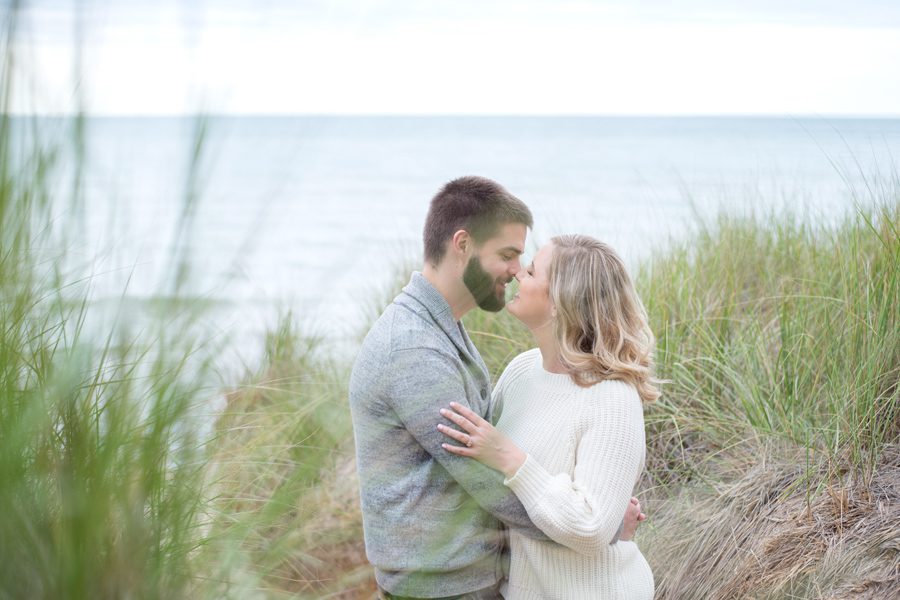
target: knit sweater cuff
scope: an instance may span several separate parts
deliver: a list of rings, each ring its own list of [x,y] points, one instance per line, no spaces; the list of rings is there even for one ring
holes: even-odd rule
[[[526,459],[513,476],[504,480],[504,484],[513,491],[523,504],[527,506],[536,503],[546,490],[548,485],[549,474],[530,454],[526,454]]]

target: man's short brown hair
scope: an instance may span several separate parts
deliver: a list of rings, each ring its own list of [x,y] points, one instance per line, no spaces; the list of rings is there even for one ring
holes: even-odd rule
[[[495,181],[480,176],[465,176],[453,180],[444,185],[431,201],[424,229],[424,252],[426,261],[437,266],[446,253],[448,242],[458,230],[462,229],[468,232],[478,245],[496,234],[500,226],[511,223],[522,223],[530,229],[533,225],[533,217],[527,206]]]

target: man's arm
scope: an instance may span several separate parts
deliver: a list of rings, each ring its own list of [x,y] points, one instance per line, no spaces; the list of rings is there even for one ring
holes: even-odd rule
[[[482,508],[516,531],[533,539],[548,540],[547,536],[531,522],[523,505],[512,491],[503,484],[503,475],[473,460],[453,455],[440,446],[447,440],[436,428],[439,423],[450,424],[438,412],[452,401],[468,406],[464,385],[453,359],[434,349],[417,348],[394,351],[391,355],[385,375],[390,378],[385,388],[388,401],[406,428],[417,441],[463,488]]]

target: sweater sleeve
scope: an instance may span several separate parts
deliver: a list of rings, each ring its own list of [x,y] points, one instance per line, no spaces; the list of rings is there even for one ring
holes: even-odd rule
[[[472,459],[452,454],[440,445],[449,439],[437,429],[438,423],[446,422],[439,412],[453,401],[470,407],[461,378],[452,362],[439,352],[428,349],[394,351],[391,356],[389,397],[393,409],[405,427],[426,452],[449,473],[478,504],[509,527],[532,539],[546,540],[547,536],[533,524],[521,502],[514,493],[503,485],[503,475]]]
[[[585,390],[585,405],[581,418],[573,473],[551,474],[529,454],[517,473],[503,482],[513,490],[522,502],[533,522],[553,540],[582,554],[593,555],[600,551],[617,535],[636,481],[643,467],[645,447],[642,407],[636,391],[632,386],[616,381],[607,381]]]

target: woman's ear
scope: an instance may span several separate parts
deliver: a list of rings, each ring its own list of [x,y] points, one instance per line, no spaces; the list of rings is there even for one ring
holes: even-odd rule
[[[556,318],[557,316],[557,310],[555,304],[552,304],[551,307],[551,314],[552,318]]]

